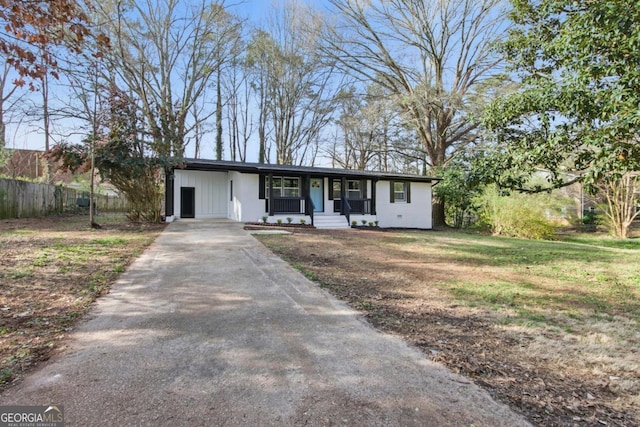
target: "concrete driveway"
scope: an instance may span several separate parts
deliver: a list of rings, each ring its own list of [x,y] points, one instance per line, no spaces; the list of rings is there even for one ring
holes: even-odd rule
[[[30,405],[63,404],[67,426],[245,426],[281,425],[514,426],[529,424],[469,381],[431,362],[400,339],[374,331],[357,313],[327,294],[266,249],[235,222],[184,220],[171,224],[95,306],[88,320],[75,330],[68,342],[68,348],[17,386],[0,395],[0,405],[15,404]]]

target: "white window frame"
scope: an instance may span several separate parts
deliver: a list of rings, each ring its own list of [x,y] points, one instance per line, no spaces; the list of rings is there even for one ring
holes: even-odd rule
[[[393,199],[395,203],[406,203],[407,201],[407,190],[408,184],[407,182],[399,181],[395,181],[394,184],[394,199]],[[402,188],[399,192],[398,187],[398,186],[402,186]]]
[[[352,200],[360,200],[362,197],[361,181],[359,180],[347,180],[347,187],[346,191],[347,199]],[[352,197],[351,194],[356,192],[357,190],[357,194],[356,197]],[[354,183],[356,188],[352,189],[351,186]]]

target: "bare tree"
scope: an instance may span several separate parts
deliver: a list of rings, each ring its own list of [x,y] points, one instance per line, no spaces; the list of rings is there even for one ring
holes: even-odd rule
[[[267,63],[269,59],[269,34],[261,30],[256,30],[253,33],[247,47],[244,70],[249,82],[249,87],[257,105],[258,113],[257,126],[259,149],[258,163],[268,163],[270,156],[269,136],[271,131],[268,121],[268,103],[267,70],[261,65]]]
[[[262,31],[255,34],[253,39],[251,60],[254,67],[261,69],[256,74],[260,79],[264,92],[260,93],[264,117],[269,123],[272,130],[271,134],[276,151],[276,164],[296,164],[313,163],[318,146],[321,132],[331,119],[333,96],[333,62],[324,61],[319,50],[319,39],[322,21],[317,13],[295,1],[287,1],[282,7],[274,9],[267,26],[268,32]],[[263,127],[259,125],[259,132]]]
[[[434,171],[448,162],[456,153],[474,140],[477,123],[470,118],[467,99],[477,84],[495,73],[499,60],[491,49],[491,44],[503,31],[502,0],[329,0],[338,13],[340,21],[326,38],[325,53],[336,60],[343,70],[367,83],[376,83],[393,95],[396,103],[415,132],[427,155],[428,166]],[[444,225],[444,205],[436,203],[434,207],[434,225]]]
[[[237,58],[231,61],[228,75],[226,79],[225,90],[227,100],[227,111],[228,131],[230,154],[231,160],[236,161],[246,162],[247,158],[247,150],[248,144],[254,132],[254,124],[252,120],[251,109],[251,100],[253,92],[248,76],[244,71],[245,58]]]
[[[359,94],[354,86],[342,91],[338,97],[338,105],[340,109],[340,116],[336,122],[341,132],[341,145],[336,144],[330,156],[334,164],[345,169],[372,170],[389,171],[393,163],[391,159],[401,130],[399,124],[397,111],[384,90],[377,86],[369,86],[365,94]]]
[[[107,55],[111,67],[125,86],[139,101],[154,148],[161,155],[182,157],[190,137],[203,128],[200,124],[207,121],[216,114],[216,109],[205,110],[196,106],[212,105],[215,92],[208,90],[213,83],[223,64],[229,57],[224,54],[239,36],[239,22],[220,3],[201,0],[190,2],[183,0],[170,0],[159,2],[152,0],[114,0],[110,8],[104,7],[103,12],[111,19],[108,30],[113,49]],[[211,100],[203,104],[205,98]]]
[[[605,215],[613,235],[619,238],[629,238],[631,234],[631,229],[633,221],[640,216],[640,172],[634,171],[618,174],[612,174],[603,178],[597,186],[598,190],[603,193],[606,200],[606,204]]]

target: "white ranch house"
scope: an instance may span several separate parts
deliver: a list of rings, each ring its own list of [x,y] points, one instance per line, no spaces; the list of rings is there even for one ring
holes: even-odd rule
[[[354,221],[378,222],[379,226],[385,228],[407,228],[432,229],[432,187],[439,179],[433,177],[365,171],[236,162],[195,159],[187,159],[166,176],[166,213],[167,221],[183,218],[222,218],[245,222],[256,222],[267,216],[267,222],[287,222],[286,218],[292,218],[294,223],[300,223],[300,219],[319,228],[347,228]]]

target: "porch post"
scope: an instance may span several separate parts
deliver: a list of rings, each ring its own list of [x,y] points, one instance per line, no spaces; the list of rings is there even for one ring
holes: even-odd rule
[[[302,213],[306,215],[310,214],[309,213],[309,206],[307,206],[307,202],[310,198],[310,175],[305,175],[304,178],[302,194],[301,195],[304,199],[304,209]]]
[[[166,169],[165,172],[165,217],[174,216],[174,173],[173,169]]]
[[[342,176],[344,177],[341,177],[341,197],[340,212],[343,216],[345,212],[344,202],[343,204],[343,201],[347,198],[345,197],[346,191],[346,177]]]
[[[372,179],[371,196],[371,215],[376,215],[376,195],[377,179]]]
[[[273,216],[274,215],[273,210],[274,203],[273,202],[273,175],[271,172],[268,176],[269,180],[269,197],[268,201],[269,209],[269,213],[268,211],[269,216]]]

